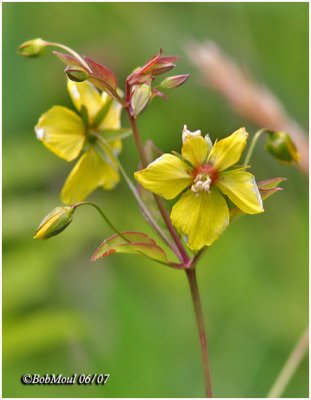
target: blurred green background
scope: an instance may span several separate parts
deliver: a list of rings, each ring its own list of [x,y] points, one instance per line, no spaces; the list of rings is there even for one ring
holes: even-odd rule
[[[55,104],[71,106],[66,90],[62,64],[50,53],[39,59],[22,59],[16,52],[18,45],[28,39],[38,37],[63,43],[106,64],[117,72],[121,82],[134,67],[141,65],[161,48],[168,54],[183,55],[175,73],[191,73],[191,78],[185,86],[170,92],[168,103],[157,98],[139,122],[144,139],[151,137],[164,151],[179,150],[182,125],[186,122],[191,130],[202,129],[214,138],[226,135],[242,125],[254,134],[256,128],[236,115],[218,94],[201,86],[198,72],[191,66],[183,50],[184,41],[193,38],[199,40],[212,39],[234,58],[249,69],[256,79],[267,84],[280,99],[290,114],[307,130],[308,118],[308,3],[3,3],[3,295],[3,396],[8,397],[198,397],[204,395],[198,339],[187,282],[184,275],[136,256],[116,255],[94,264],[88,261],[96,246],[111,233],[92,209],[79,209],[72,224],[63,234],[45,242],[34,241],[31,236],[42,217],[59,203],[60,188],[72,166],[53,155],[36,140],[33,130],[39,116]],[[218,397],[264,397],[308,322],[308,180],[297,170],[279,164],[265,153],[262,144],[256,149],[254,172],[259,180],[277,176],[286,176],[285,190],[268,199],[264,215],[242,218],[228,229],[218,242],[213,245],[199,265],[198,274],[208,333],[214,393]],[[97,191],[91,198],[102,205],[120,229],[150,231],[139,215],[136,205],[124,183],[112,192]],[[25,373],[34,374],[111,373],[107,386],[23,386],[19,378]],[[285,397],[308,397],[308,364],[305,358],[285,393]],[[131,139],[127,139],[121,159],[131,174],[137,167],[137,156]]]

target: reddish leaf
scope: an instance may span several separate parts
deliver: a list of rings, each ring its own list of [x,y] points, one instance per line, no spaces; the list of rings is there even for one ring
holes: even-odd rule
[[[62,61],[67,65],[72,66],[77,66],[81,67],[81,62],[75,57],[71,55],[56,51],[53,51],[54,54]]]
[[[157,64],[162,64],[173,63],[180,59],[182,57],[178,56],[162,56],[158,59]]]
[[[154,65],[159,59],[162,53],[162,49],[160,49],[159,53],[154,56],[142,67],[137,71],[139,74],[143,74],[150,73],[152,70],[152,68]]]
[[[278,186],[281,182],[286,181],[286,178],[274,178],[262,181],[261,181],[257,183],[262,199],[263,200],[267,199],[269,197],[273,194],[278,191],[283,190],[282,188],[278,187]]]
[[[99,80],[103,82],[108,86],[114,90],[118,89],[117,88],[117,79],[114,73],[108,68],[101,64],[96,62],[90,58],[88,57],[83,57],[87,64],[88,64],[92,71],[92,75],[94,78]]]
[[[156,89],[152,89],[152,98],[157,97],[158,97],[162,98],[167,101],[168,100],[168,96],[164,93]]]
[[[112,254],[117,253],[140,254],[152,259],[163,263],[167,263],[166,255],[163,249],[157,245],[155,241],[151,238],[145,234],[140,232],[122,232],[122,237],[116,234],[105,240],[103,242],[97,249],[93,255],[90,261],[96,261],[104,257],[106,257]]]

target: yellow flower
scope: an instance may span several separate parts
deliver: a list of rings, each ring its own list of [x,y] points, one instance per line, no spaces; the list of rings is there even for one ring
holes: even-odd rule
[[[103,159],[104,150],[100,141],[96,138],[96,134],[101,134],[106,131],[119,129],[120,123],[121,105],[111,99],[107,93],[100,94],[94,86],[88,82],[79,83],[68,80],[67,87],[73,103],[80,115],[65,107],[55,106],[41,116],[35,128],[37,138],[50,150],[58,156],[68,161],[72,161],[81,154],[81,156],[70,173],[61,191],[61,197],[64,203],[69,204],[82,201],[98,187],[111,190],[119,181],[119,175],[114,167]],[[112,140],[108,143],[116,156],[121,150],[122,144],[120,139]]]
[[[183,133],[183,143],[181,157],[166,153],[154,161],[146,168],[135,173],[136,180],[145,188],[169,200],[174,198],[183,191],[183,194],[173,207],[170,215],[172,222],[179,231],[186,236],[187,244],[193,251],[197,251],[204,247],[212,244],[226,228],[229,223],[229,208],[223,195],[227,196],[237,207],[247,214],[254,214],[263,212],[262,200],[253,175],[245,171],[246,167],[229,168],[238,162],[245,147],[248,134],[243,127],[229,136],[212,144],[208,136],[202,137],[200,131],[190,132],[185,125]]]

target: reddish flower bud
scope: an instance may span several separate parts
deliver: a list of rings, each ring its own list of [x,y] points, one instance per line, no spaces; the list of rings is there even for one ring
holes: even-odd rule
[[[177,65],[170,63],[162,63],[160,64],[156,64],[154,67],[153,72],[152,70],[152,75],[156,76],[159,75],[163,74],[170,71],[172,69]]]

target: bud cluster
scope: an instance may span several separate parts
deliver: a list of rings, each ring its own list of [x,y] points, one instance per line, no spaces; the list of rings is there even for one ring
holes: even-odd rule
[[[127,77],[127,100],[131,107],[132,115],[136,118],[147,106],[154,97],[161,97],[167,100],[167,96],[162,92],[157,89],[157,87],[152,87],[152,84],[156,77],[168,72],[176,66],[174,63],[180,58],[177,56],[162,56],[162,49],[160,52],[149,60],[144,66],[137,68]],[[171,89],[182,85],[188,78],[189,74],[172,76],[165,79],[157,86],[162,89]]]

